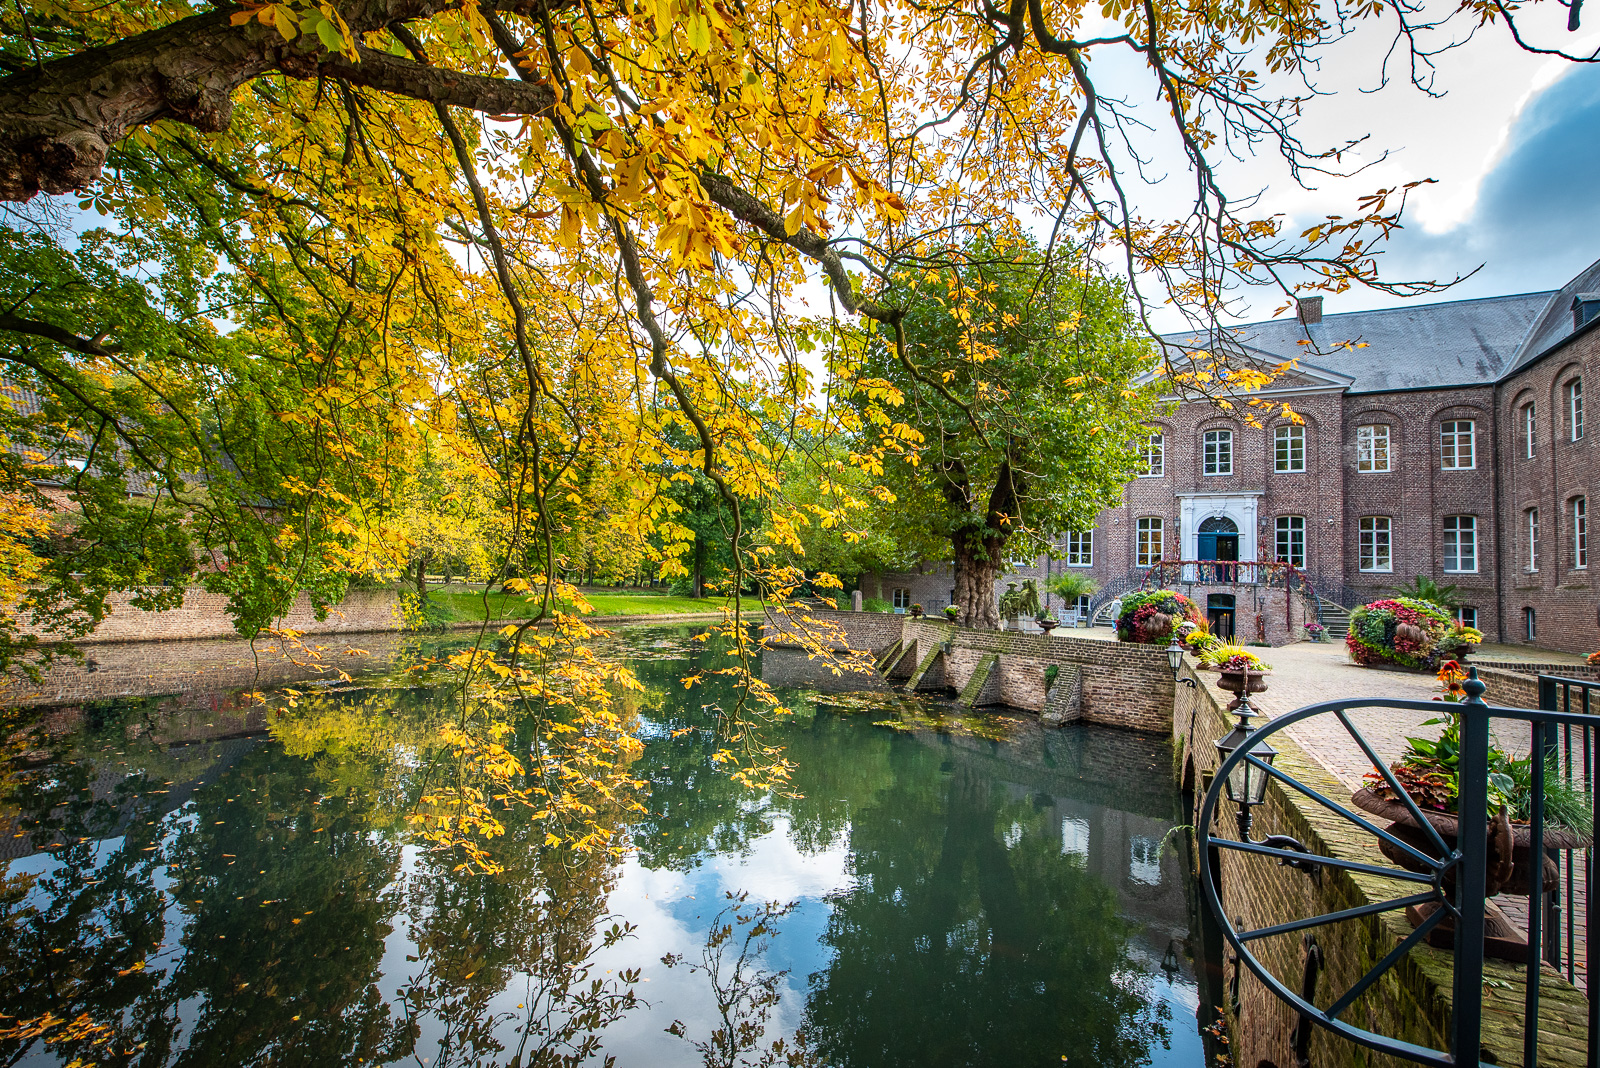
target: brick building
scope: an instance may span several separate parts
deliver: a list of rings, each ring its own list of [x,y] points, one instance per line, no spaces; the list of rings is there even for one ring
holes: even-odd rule
[[[1268,368],[1299,361],[1259,396],[1290,405],[1303,423],[1276,414],[1258,427],[1205,401],[1183,401],[1153,424],[1145,474],[1128,483],[1119,506],[1102,512],[1092,530],[1060,538],[1054,552],[1005,577],[1012,582],[1076,569],[1096,579],[1101,591],[1085,607],[1098,613],[1122,590],[1140,585],[1151,566],[1163,565],[1165,584],[1186,588],[1250,638],[1244,619],[1276,612],[1268,603],[1284,569],[1250,565],[1288,563],[1307,576],[1327,609],[1363,604],[1420,575],[1459,587],[1466,617],[1494,640],[1587,652],[1600,646],[1600,590],[1590,578],[1588,521],[1591,490],[1600,490],[1600,414],[1585,420],[1586,392],[1600,392],[1600,270],[1598,261],[1558,291],[1324,315],[1321,297],[1302,300],[1296,316],[1234,328],[1227,343],[1244,358]],[[904,607],[915,600],[934,612],[951,601],[949,566],[934,564],[915,574],[863,576],[862,588]],[[1170,335],[1171,346],[1205,348],[1201,337]],[[1266,636],[1275,642],[1299,637],[1293,625]]]

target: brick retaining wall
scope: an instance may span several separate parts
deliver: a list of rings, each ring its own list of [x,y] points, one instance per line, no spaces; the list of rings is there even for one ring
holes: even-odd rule
[[[158,641],[185,641],[240,637],[226,609],[227,596],[195,587],[185,589],[182,606],[157,613],[132,607],[130,593],[113,594],[107,598],[111,611],[97,628],[77,644]],[[354,590],[338,605],[330,609],[326,619],[319,622],[307,596],[302,593],[278,626],[311,635],[392,631],[399,629],[401,618],[395,590]]]
[[[22,683],[6,696],[8,705],[43,706],[126,697],[180,694],[184,706],[197,708],[230,706],[236,691],[244,689],[270,689],[318,678],[337,677],[338,670],[353,676],[383,670],[393,664],[397,651],[417,638],[397,633],[373,633],[321,645],[322,665],[316,665],[301,651],[283,649],[275,640],[190,641],[98,643],[85,647],[83,661],[59,661],[37,685]]]
[[[899,642],[923,651],[951,641],[950,653],[942,658],[943,685],[960,692],[986,657],[997,656],[998,683],[992,682],[984,691],[1006,706],[1042,713],[1046,700],[1045,670],[1052,665],[1078,666],[1082,682],[1081,719],[1086,722],[1152,732],[1170,731],[1174,685],[1163,648],[1057,635],[957,628],[944,620],[862,612],[811,611],[802,615],[771,615],[763,632],[767,642],[780,646],[798,644],[803,635],[813,635],[831,649],[853,648],[879,656]]]

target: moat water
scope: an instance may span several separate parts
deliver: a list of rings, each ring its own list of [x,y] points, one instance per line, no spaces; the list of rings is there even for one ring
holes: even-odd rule
[[[796,767],[789,792],[756,792],[739,786],[711,760],[716,744],[705,727],[716,690],[679,684],[705,653],[685,629],[637,628],[625,634],[641,681],[643,812],[627,817],[622,851],[581,856],[547,848],[533,823],[508,821],[501,874],[469,875],[416,838],[403,813],[426,773],[401,729],[434,699],[427,687],[349,685],[328,693],[320,732],[225,731],[236,702],[175,697],[109,699],[56,712],[57,741],[23,770],[0,809],[0,1036],[0,1064],[261,1065],[621,1065],[1043,1066],[1202,1065],[1202,1005],[1186,948],[1189,926],[1170,749],[1164,740],[1107,729],[1044,730],[1028,714],[960,718],[948,701],[858,692],[790,653],[768,652],[762,669],[797,711],[777,738]]]

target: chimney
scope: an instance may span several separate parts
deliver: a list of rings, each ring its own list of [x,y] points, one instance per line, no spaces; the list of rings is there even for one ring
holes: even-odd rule
[[[1323,296],[1317,296],[1297,298],[1297,319],[1303,325],[1309,325],[1322,322]]]

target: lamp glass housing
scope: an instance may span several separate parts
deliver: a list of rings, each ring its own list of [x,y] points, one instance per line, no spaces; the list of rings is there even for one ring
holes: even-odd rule
[[[1166,651],[1170,669],[1175,677],[1178,675],[1183,656],[1183,651],[1175,632]]]
[[[1263,802],[1269,776],[1266,772],[1247,761],[1241,761],[1231,772],[1225,782],[1225,791],[1229,801],[1235,804],[1258,805]],[[1224,761],[1236,751],[1253,730],[1242,718],[1224,739],[1215,743]],[[1263,740],[1251,749],[1251,755],[1271,766],[1277,754],[1275,750]]]

